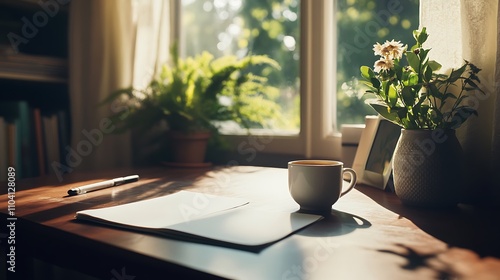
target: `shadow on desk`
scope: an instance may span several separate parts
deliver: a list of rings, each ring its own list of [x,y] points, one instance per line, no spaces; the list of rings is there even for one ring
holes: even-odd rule
[[[457,207],[449,209],[426,209],[407,206],[403,205],[395,194],[389,194],[380,190],[365,186],[359,186],[357,189],[385,208],[412,222],[423,231],[447,244],[449,248],[463,248],[473,250],[481,257],[500,257],[500,214],[498,210],[487,209],[459,204]]]
[[[371,223],[367,220],[359,216],[344,212],[335,210],[333,210],[328,214],[323,216],[324,218],[318,221],[306,228],[297,233],[297,235],[309,236],[316,237],[325,237],[338,236],[348,234],[353,232],[358,229],[365,229],[371,227]]]
[[[144,178],[134,187],[112,188],[105,190],[101,190],[77,196],[70,196],[62,192],[59,194],[54,195],[54,199],[60,198],[66,204],[54,204],[58,207],[52,208],[47,208],[45,201],[38,201],[31,203],[30,207],[34,210],[32,214],[27,214],[25,218],[41,222],[45,222],[68,215],[73,215],[79,211],[91,208],[98,208],[134,202],[158,197],[175,193],[181,190],[187,190],[193,188],[193,181],[178,179],[163,178],[147,183],[143,183],[144,180],[150,178]]]

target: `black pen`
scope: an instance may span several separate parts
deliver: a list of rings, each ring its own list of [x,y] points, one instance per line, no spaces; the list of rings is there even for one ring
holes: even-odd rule
[[[68,190],[68,194],[70,195],[74,195],[83,194],[88,192],[102,189],[110,187],[124,184],[132,182],[138,181],[139,177],[138,175],[130,175],[130,176],[115,178],[113,179],[86,185]]]

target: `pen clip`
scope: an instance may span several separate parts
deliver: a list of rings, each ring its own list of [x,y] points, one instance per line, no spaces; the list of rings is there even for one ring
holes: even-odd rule
[[[114,184],[115,186],[124,184],[133,182],[138,181],[139,177],[138,175],[131,175],[129,176],[123,177],[115,179],[114,180]]]

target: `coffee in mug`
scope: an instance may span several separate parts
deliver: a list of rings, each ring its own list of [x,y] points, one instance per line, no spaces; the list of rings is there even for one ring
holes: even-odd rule
[[[341,197],[354,188],[356,181],[356,174],[354,170],[350,168],[344,168],[342,162],[330,160],[296,160],[288,163],[288,177],[289,190],[292,197],[300,206],[301,212],[318,213],[329,213],[334,203]],[[343,192],[343,178],[344,173],[349,173],[351,178],[348,187]]]

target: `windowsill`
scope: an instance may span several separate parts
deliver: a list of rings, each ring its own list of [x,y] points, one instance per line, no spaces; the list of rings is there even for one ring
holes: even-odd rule
[[[249,135],[260,136],[293,137],[297,137],[299,134],[299,130],[293,130],[265,129],[249,129],[249,130],[237,128],[238,129],[222,129],[221,128],[220,133],[225,136],[245,136]]]

